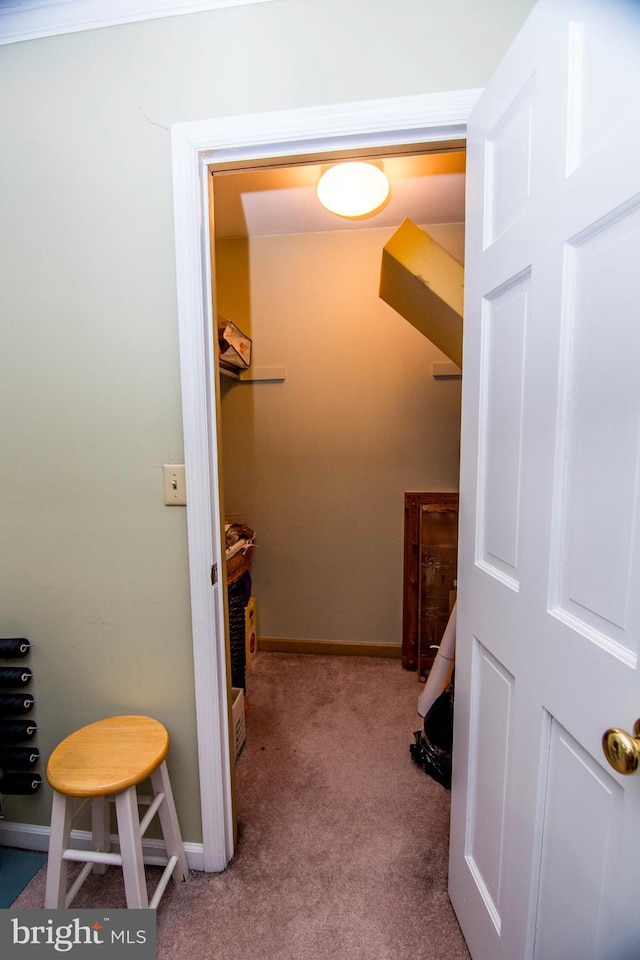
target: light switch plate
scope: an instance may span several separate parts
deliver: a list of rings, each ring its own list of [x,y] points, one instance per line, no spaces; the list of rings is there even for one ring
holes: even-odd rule
[[[163,465],[163,477],[164,499],[165,505],[186,505],[185,466],[180,464],[175,464],[171,465]]]

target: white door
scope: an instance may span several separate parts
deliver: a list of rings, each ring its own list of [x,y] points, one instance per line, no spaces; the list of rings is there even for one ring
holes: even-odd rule
[[[640,202],[640,5],[634,0],[541,0],[471,115],[468,131],[468,189],[459,587],[450,895],[474,960],[637,960],[640,956],[640,775],[621,776],[607,764],[600,742],[606,727],[632,729],[640,713]]]

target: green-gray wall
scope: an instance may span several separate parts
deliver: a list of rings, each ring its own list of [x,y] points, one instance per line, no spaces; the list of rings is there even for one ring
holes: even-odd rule
[[[148,712],[167,723],[173,740],[170,762],[185,840],[200,841],[185,512],[163,506],[161,464],[183,460],[173,239],[170,128],[173,123],[253,112],[483,86],[533,4],[528,0],[402,0],[281,0],[0,46],[0,227],[2,242],[0,269],[2,453],[0,635],[24,635],[32,640],[39,744],[45,756],[60,737],[87,721],[114,712]],[[11,798],[4,807],[7,821],[48,824],[50,799],[45,788],[36,799]]]

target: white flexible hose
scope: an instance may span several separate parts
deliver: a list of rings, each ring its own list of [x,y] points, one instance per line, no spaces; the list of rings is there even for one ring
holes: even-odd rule
[[[428,711],[440,694],[444,691],[448,684],[453,670],[455,655],[456,627],[456,617],[457,601],[453,607],[435,659],[428,676],[424,688],[419,696],[417,709],[420,716],[425,717]]]

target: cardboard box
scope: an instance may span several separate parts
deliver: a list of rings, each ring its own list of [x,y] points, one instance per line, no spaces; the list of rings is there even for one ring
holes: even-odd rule
[[[256,598],[251,596],[245,608],[245,635],[246,649],[245,662],[248,667],[258,651],[258,643],[256,613]]]
[[[460,368],[462,364],[463,303],[464,293],[464,267],[431,237],[407,217],[383,248],[379,293],[380,297],[413,325]]]
[[[243,370],[249,367],[251,360],[252,341],[234,324],[223,316],[218,316],[218,328],[219,362],[223,366],[238,370]]]
[[[237,761],[246,743],[246,734],[244,704],[244,693],[242,688],[232,687],[232,721],[235,739],[235,760]]]

